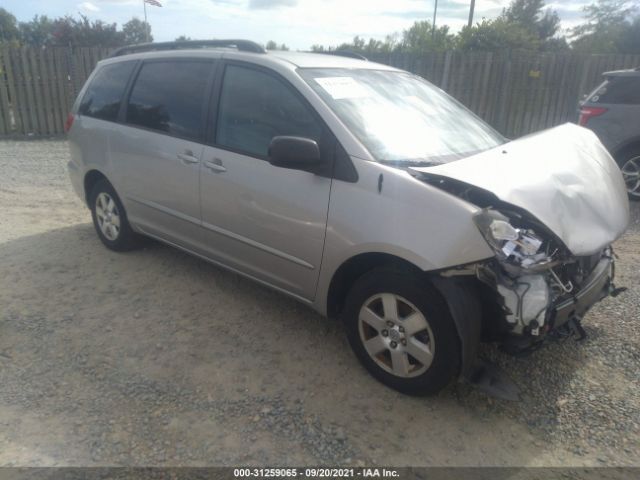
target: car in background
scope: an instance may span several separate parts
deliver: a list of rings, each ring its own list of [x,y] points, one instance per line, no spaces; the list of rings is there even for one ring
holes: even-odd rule
[[[621,168],[630,199],[640,200],[640,67],[635,69],[612,71],[603,73],[605,80],[581,102],[579,112],[579,124],[594,131]]]

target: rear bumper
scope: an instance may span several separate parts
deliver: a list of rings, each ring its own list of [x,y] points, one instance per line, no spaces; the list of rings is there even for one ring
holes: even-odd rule
[[[581,289],[571,297],[563,300],[552,307],[550,324],[555,328],[562,326],[574,317],[580,318],[584,316],[589,309],[596,303],[609,295],[614,273],[614,262],[612,258],[608,257],[603,257],[583,284]]]

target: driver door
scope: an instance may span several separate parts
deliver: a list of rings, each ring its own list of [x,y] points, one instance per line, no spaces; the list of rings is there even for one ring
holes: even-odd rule
[[[323,160],[330,163],[333,144],[328,130],[298,92],[275,73],[258,67],[230,62],[225,67],[220,89],[213,145],[205,147],[200,178],[201,210],[207,253],[210,257],[258,280],[306,300],[314,299],[324,243],[331,179],[306,172],[272,166],[267,160],[268,146],[274,136],[289,135],[310,138],[318,142]]]

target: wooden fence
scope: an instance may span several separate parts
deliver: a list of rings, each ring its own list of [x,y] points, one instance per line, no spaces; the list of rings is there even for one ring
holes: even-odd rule
[[[43,49],[26,47],[12,48],[0,46],[0,136],[56,135],[63,133],[65,119],[78,93],[97,62],[108,55],[109,50],[101,48],[78,48],[54,47]]]
[[[453,96],[508,137],[514,138],[535,131],[577,119],[577,108],[579,100],[602,81],[602,72],[640,66],[640,55],[583,55],[570,53],[556,54],[538,54],[514,51],[503,53],[480,52],[476,53],[447,52],[418,55],[412,54],[395,54],[371,57],[371,60],[395,66],[421,75]]]
[[[395,66],[419,74],[448,92],[507,136],[514,138],[524,134],[576,119],[577,104],[581,97],[595,87],[602,79],[601,75],[604,71],[640,66],[640,55],[581,55],[568,53],[556,54],[535,54],[515,51],[506,53],[467,53],[455,52],[437,53],[373,55],[370,60]],[[55,135],[63,133],[64,120],[77,94],[98,60],[107,56],[110,50],[102,48],[76,48],[56,47],[43,49],[22,47],[18,48],[0,47],[0,136]]]

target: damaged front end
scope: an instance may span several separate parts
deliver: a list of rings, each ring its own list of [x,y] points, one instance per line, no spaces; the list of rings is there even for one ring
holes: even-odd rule
[[[440,276],[474,275],[479,281],[482,303],[482,328],[484,339],[497,340],[516,353],[537,346],[544,337],[553,332],[563,334],[572,330],[583,336],[580,321],[591,306],[606,296],[621,293],[614,285],[614,256],[611,244],[625,231],[629,218],[629,209],[624,182],[615,162],[592,133],[574,125],[567,124],[510,142],[500,147],[452,162],[428,167],[410,168],[410,173],[422,181],[480,208],[472,219],[495,255],[489,260],[441,272]]]
[[[536,347],[547,334],[554,332],[561,334],[572,330],[584,337],[584,331],[579,322],[592,305],[609,295],[619,293],[614,284],[614,262],[612,246],[607,246],[594,254],[583,256],[572,255],[562,243],[542,225],[522,213],[514,211],[507,212],[486,208],[473,217],[480,231],[495,253],[495,258],[474,266],[476,277],[493,292],[501,314],[497,324],[488,328],[499,337],[506,349],[516,353]]]

